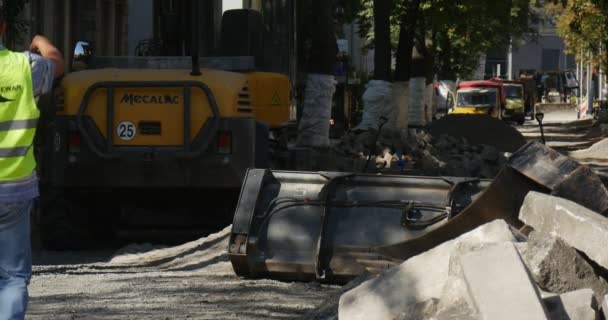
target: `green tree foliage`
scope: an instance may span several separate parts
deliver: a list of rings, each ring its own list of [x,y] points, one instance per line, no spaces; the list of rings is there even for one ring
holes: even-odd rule
[[[425,63],[431,63],[430,70],[443,78],[468,77],[475,70],[481,54],[492,48],[499,47],[506,47],[512,38],[517,38],[532,31],[529,27],[529,23],[534,17],[530,9],[531,2],[536,0],[496,0],[490,1],[468,0],[399,0],[394,2],[391,14],[391,44],[393,49],[399,48],[399,41],[412,41],[406,37],[399,37],[400,30],[408,30],[401,25],[405,23],[416,27],[416,31],[410,36],[414,38],[419,52],[425,55]],[[373,24],[373,0],[361,0],[361,9],[359,15],[362,34],[373,44],[374,35]],[[397,52],[397,61],[400,55],[410,53],[406,48],[405,52]],[[412,17],[417,20],[415,24],[411,22]],[[412,10],[417,10],[416,14],[412,15]],[[419,6],[412,7],[412,2]]]
[[[557,4],[552,3],[547,6],[548,12],[557,16],[557,29],[559,34],[565,41],[569,52],[578,56],[579,59],[585,58],[580,56],[580,50],[591,50],[596,58],[594,62],[601,65],[607,73],[608,71],[608,1],[604,0],[570,0],[566,2]],[[599,55],[600,49],[600,45],[603,49],[602,55]]]

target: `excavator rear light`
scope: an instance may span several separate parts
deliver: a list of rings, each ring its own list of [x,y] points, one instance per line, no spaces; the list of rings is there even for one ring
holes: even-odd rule
[[[72,132],[68,133],[67,145],[68,151],[68,152],[73,153],[79,153],[80,151],[81,141],[81,137],[79,132],[75,131],[76,132]]]
[[[220,131],[217,135],[217,154],[224,154],[224,155],[233,153],[232,152],[232,133],[229,131]]]

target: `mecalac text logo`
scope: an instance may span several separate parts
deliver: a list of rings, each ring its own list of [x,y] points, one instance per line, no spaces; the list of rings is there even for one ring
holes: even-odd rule
[[[120,103],[133,105],[138,104],[179,104],[179,96],[163,95],[143,95],[131,94],[127,93],[121,98]]]
[[[3,94],[9,93],[20,92],[24,89],[23,88],[21,85],[12,85],[14,86],[10,86],[0,87],[0,103],[4,103],[14,101],[13,99],[6,98]]]

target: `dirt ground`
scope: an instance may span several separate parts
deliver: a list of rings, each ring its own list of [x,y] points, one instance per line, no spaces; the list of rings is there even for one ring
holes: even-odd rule
[[[226,252],[229,228],[216,234],[178,247],[162,248],[132,245],[122,249],[116,254],[108,251],[86,252],[56,252],[34,251],[34,272],[30,288],[30,302],[27,319],[71,319],[215,319],[297,319],[329,297],[339,287],[322,285],[315,283],[291,283],[267,280],[245,280],[234,275]]]
[[[235,276],[226,253],[229,232],[228,228],[216,234],[181,246],[163,248],[146,245],[131,245],[118,251],[53,252],[34,250],[34,273],[30,288],[30,303],[27,319],[37,320],[58,319],[214,319],[297,319],[327,300],[336,298],[340,288],[316,283],[293,283],[265,280],[246,280]],[[605,137],[604,131],[588,122],[566,125],[549,124],[544,130],[549,145],[564,153],[586,148]],[[517,128],[529,139],[539,139],[540,133],[536,123],[529,122]],[[608,162],[595,165],[588,163],[599,173],[606,173]]]

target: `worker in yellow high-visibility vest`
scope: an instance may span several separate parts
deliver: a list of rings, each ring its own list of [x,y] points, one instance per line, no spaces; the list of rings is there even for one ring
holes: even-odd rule
[[[4,47],[0,41],[0,320],[24,319],[28,301],[28,287],[31,275],[30,212],[34,201],[38,196],[38,183],[35,170],[36,166],[33,150],[33,142],[39,113],[35,98],[52,90],[53,80],[63,75],[64,63],[59,52],[45,37],[37,36],[32,41],[30,51],[22,53],[13,52]],[[0,3],[0,39],[8,32],[4,17],[4,11]]]

